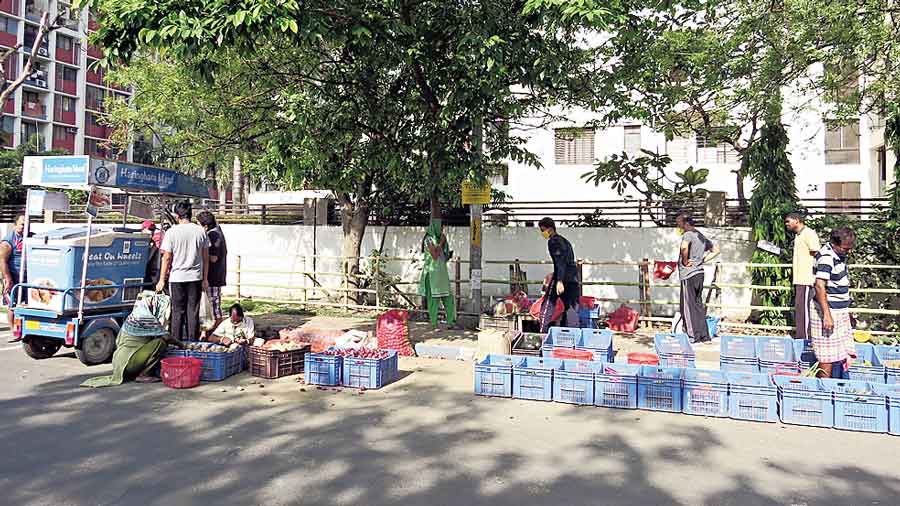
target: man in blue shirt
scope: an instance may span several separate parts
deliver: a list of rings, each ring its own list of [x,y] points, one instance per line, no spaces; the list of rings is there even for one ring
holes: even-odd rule
[[[14,229],[0,241],[0,271],[3,281],[3,303],[8,309],[8,322],[12,327],[13,319],[13,308],[15,304],[11,296],[12,287],[20,282],[24,243],[25,216],[21,215],[16,218]],[[22,338],[14,338],[9,342],[17,342]]]

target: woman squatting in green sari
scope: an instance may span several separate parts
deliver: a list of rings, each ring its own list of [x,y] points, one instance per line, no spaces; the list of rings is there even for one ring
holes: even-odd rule
[[[447,264],[450,258],[450,252],[446,236],[442,232],[441,219],[432,219],[424,237],[422,246],[424,261],[424,265],[420,281],[419,294],[426,298],[428,311],[433,329],[438,327],[439,308],[442,301],[446,314],[446,319],[448,326],[453,327],[456,323],[456,311],[455,302],[450,290],[450,282]]]
[[[130,380],[149,381],[149,374],[162,358],[169,343],[184,348],[183,343],[173,340],[166,329],[170,311],[170,300],[167,295],[150,292],[143,292],[136,302],[133,310],[124,322],[117,336],[116,347],[112,360],[113,370],[111,375],[92,378],[85,381],[81,386],[94,388],[119,385]]]

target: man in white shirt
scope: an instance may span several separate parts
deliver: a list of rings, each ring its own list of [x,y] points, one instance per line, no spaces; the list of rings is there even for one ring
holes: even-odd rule
[[[168,280],[171,298],[171,336],[180,341],[197,341],[200,337],[200,325],[199,312],[202,294],[208,289],[209,251],[209,239],[204,229],[199,225],[192,223],[192,208],[190,202],[184,201],[176,204],[173,210],[179,222],[168,230],[163,239],[161,249],[163,255],[159,281],[156,288],[158,292],[162,292]]]
[[[793,282],[795,293],[795,338],[807,340],[810,335],[810,321],[809,317],[810,305],[815,296],[815,285],[816,279],[815,272],[816,256],[821,246],[818,236],[815,231],[805,225],[803,215],[792,211],[785,218],[785,225],[787,229],[795,234],[792,268]]]

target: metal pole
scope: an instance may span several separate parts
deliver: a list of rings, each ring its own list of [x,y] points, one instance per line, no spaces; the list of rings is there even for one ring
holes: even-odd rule
[[[86,276],[88,267],[88,263],[90,248],[90,242],[92,227],[93,215],[88,214],[87,230],[85,240],[85,245],[83,257],[83,266],[81,280],[80,295],[78,315],[79,324],[81,323],[83,318],[83,314],[85,295]]]
[[[236,260],[236,298],[239,303],[241,300],[241,255],[237,255]]]
[[[26,254],[27,248],[25,242],[30,230],[30,218],[27,206],[26,204],[25,219],[25,223],[22,238],[22,253],[19,270],[18,277],[20,284],[28,282],[24,278],[26,270],[26,260],[27,262]],[[21,286],[17,293],[17,297],[16,305],[20,305],[22,302],[22,289]],[[9,322],[10,328],[12,327],[13,322]],[[15,223],[13,225],[15,228]]]
[[[482,263],[482,220],[483,204],[470,204],[470,270],[471,312],[476,315],[480,315],[482,311],[482,280],[483,276]],[[473,130],[473,139],[479,164],[481,162],[482,140],[482,125],[481,118],[476,118]]]
[[[126,192],[125,195],[125,206],[123,211],[122,226],[124,229],[127,225],[128,212],[129,210],[130,196],[128,192]]]

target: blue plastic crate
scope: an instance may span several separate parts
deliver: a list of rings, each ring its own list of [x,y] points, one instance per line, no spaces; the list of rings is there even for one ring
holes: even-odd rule
[[[625,409],[636,409],[638,404],[637,387],[637,378],[640,372],[640,366],[624,364],[604,364],[603,371],[595,375],[595,397],[594,402],[595,406]]]
[[[513,397],[520,399],[551,401],[553,397],[553,379],[554,371],[560,369],[562,365],[562,360],[549,358],[527,357],[513,367]]]
[[[554,347],[570,348],[574,348],[578,340],[582,334],[582,328],[558,327],[553,327],[549,329],[548,338],[552,338]]]
[[[682,355],[669,355],[659,354],[660,364],[662,367],[679,368],[696,368],[696,361],[694,356]]]
[[[328,386],[336,386],[341,384],[342,368],[342,356],[326,355],[322,353],[309,353],[305,355],[304,366],[304,379],[307,384],[323,385]]]
[[[724,373],[740,373],[755,374],[760,372],[758,359],[747,359],[720,357],[720,370]]]
[[[888,411],[888,433],[895,435],[900,436],[900,384],[872,384],[875,393],[886,398],[886,403]]]
[[[728,417],[728,386],[724,374],[719,371],[711,370],[685,369],[683,380],[683,408],[682,412],[686,414],[716,417]]]
[[[760,362],[781,363],[797,362],[798,360],[795,356],[793,339],[788,337],[758,337],[756,341],[756,354]]]
[[[800,373],[801,371],[800,367],[797,362],[771,362],[759,360],[759,369],[760,373],[771,375],[786,373]]]
[[[167,357],[184,357],[197,358],[202,361],[201,370],[201,381],[208,382],[212,382],[221,381],[244,370],[244,355],[246,351],[244,347],[240,347],[238,350],[231,352],[204,352],[189,350],[170,349],[166,354]],[[189,341],[184,344],[200,344],[200,342]]]
[[[694,356],[696,355],[689,341],[689,337],[685,334],[660,333],[655,335],[654,340],[655,348],[657,355],[675,355]]]
[[[834,409],[832,392],[826,390],[819,379],[812,378],[781,376],[775,376],[774,381],[778,388],[779,400],[779,410],[782,423],[829,428],[834,427]]]
[[[553,401],[581,405],[594,405],[594,386],[595,374],[603,371],[603,363],[599,362],[575,360],[564,360],[561,369],[555,370],[553,381]]]
[[[884,383],[886,374],[885,369],[877,349],[873,345],[866,343],[856,343],[855,348],[856,348],[857,358],[853,360],[849,372],[850,380],[855,381],[861,381],[873,383]],[[863,365],[866,362],[872,365]]]
[[[707,322],[708,331],[710,338],[714,337],[718,335],[718,330],[721,319],[720,317],[708,316],[706,320]]]
[[[346,387],[372,389],[378,389],[391,382],[398,376],[398,365],[397,352],[393,350],[388,350],[389,356],[383,359],[348,357],[343,357],[342,370],[342,385]]]
[[[672,412],[681,412],[683,399],[682,390],[682,379],[685,369],[647,366],[643,366],[638,377],[638,407],[642,409]]]
[[[880,345],[875,347],[883,363],[887,361],[891,361],[900,360],[900,346],[894,346]],[[886,383],[893,384],[900,383],[900,368],[885,367]]]
[[[752,336],[745,336],[725,335],[720,337],[720,357],[732,359],[751,359],[755,360],[758,358],[756,352],[756,338]]]
[[[552,331],[555,329],[562,329],[560,328],[551,328],[551,330],[545,338],[541,347],[541,356],[545,358],[552,358],[554,348],[559,348],[574,349],[574,340],[571,345],[567,345],[560,344],[560,342]],[[583,329],[564,328],[568,331],[571,330],[580,333]],[[568,332],[566,336],[562,343],[569,343]]]
[[[601,361],[610,363],[614,361],[613,340],[614,335],[612,331],[605,329],[601,330],[597,329],[582,329],[582,333],[575,345],[575,349],[594,352],[594,361]]]
[[[475,384],[474,386],[475,394],[479,395],[501,397],[512,397],[512,367],[524,361],[523,357],[507,355],[500,355],[490,354],[483,360],[475,365]]]
[[[870,383],[857,381],[829,379],[822,379],[822,386],[833,394],[834,407],[835,413],[834,428],[854,431],[883,433],[888,431],[888,415],[885,397],[877,394]]]
[[[769,376],[756,373],[748,373],[730,372],[725,374],[725,378],[728,383],[729,391],[729,417],[735,419],[773,423],[778,421],[778,391]]]

